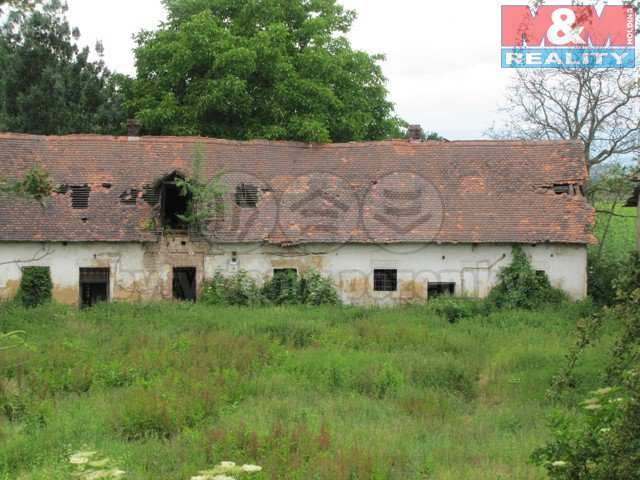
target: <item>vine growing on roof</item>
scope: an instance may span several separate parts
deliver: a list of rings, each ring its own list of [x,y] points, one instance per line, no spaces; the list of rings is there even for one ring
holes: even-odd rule
[[[184,223],[197,231],[203,231],[210,220],[224,211],[224,205],[222,201],[225,189],[221,182],[221,173],[217,174],[210,180],[205,179],[203,173],[203,167],[204,155],[202,145],[197,145],[194,150],[192,164],[192,175],[187,179],[176,178],[176,185],[180,190],[180,194],[188,199],[187,207],[185,213],[175,215]]]
[[[36,165],[26,172],[23,179],[11,181],[0,178],[0,193],[12,195],[18,197],[36,201],[43,205],[46,198],[48,198],[53,193],[53,183],[48,172],[43,167]]]

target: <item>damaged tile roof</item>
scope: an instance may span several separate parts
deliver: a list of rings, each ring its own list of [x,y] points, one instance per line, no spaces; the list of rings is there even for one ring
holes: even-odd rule
[[[0,133],[0,162],[4,178],[17,179],[37,163],[48,170],[58,191],[43,205],[0,195],[0,241],[58,241],[157,242],[159,233],[149,228],[150,220],[159,216],[158,183],[174,172],[190,176],[196,150],[203,152],[203,177],[221,174],[226,187],[224,212],[210,222],[205,235],[217,242],[261,242],[284,245],[308,243],[387,243],[418,242],[459,243],[542,243],[587,244],[595,240],[589,231],[595,214],[580,191],[587,178],[582,143],[570,141],[547,142],[491,141],[413,142],[402,140],[323,145],[288,142],[249,141],[245,142],[185,137],[116,137],[91,135],[45,136]],[[236,197],[236,193],[257,192],[257,208],[249,208]]]

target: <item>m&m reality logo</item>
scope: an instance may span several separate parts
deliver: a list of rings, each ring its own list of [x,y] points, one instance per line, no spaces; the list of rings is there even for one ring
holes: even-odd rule
[[[593,6],[541,6],[535,12],[528,6],[524,5],[502,6],[502,68],[635,68],[635,26],[636,14],[633,7],[621,5],[606,5],[598,10]]]

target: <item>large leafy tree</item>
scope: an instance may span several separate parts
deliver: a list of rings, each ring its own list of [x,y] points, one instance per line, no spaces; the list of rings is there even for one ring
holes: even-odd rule
[[[128,105],[131,113],[141,120],[146,131],[154,134],[199,135],[241,139],[260,138],[328,142],[386,138],[400,135],[401,121],[394,116],[393,105],[387,99],[386,82],[379,63],[383,57],[353,50],[346,37],[356,13],[344,9],[333,0],[163,0],[169,15],[168,21],[158,30],[139,34],[135,51],[138,76],[129,92]]]
[[[90,59],[90,49],[78,47],[79,31],[71,28],[65,17],[66,5],[57,0],[42,1],[19,1],[1,2],[7,19],[0,27],[0,129],[20,132],[44,134],[60,134],[80,132],[117,133],[124,127],[126,115],[122,106],[122,83],[126,80],[121,76],[112,74],[106,67],[102,59],[102,47],[99,43],[96,48],[99,58],[96,62]]]

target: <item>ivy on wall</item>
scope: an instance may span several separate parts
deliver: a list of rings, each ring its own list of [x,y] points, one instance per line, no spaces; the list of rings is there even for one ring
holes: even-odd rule
[[[17,297],[17,299],[24,307],[31,308],[41,305],[50,301],[52,297],[52,289],[53,287],[49,267],[24,267],[22,270],[22,277]]]

